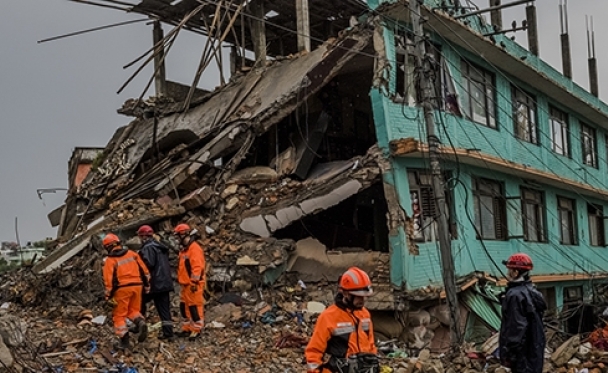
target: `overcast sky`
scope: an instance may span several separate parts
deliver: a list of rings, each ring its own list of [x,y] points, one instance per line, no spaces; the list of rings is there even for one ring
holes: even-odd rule
[[[40,188],[65,188],[67,184],[67,163],[75,146],[104,146],[117,128],[128,123],[130,119],[115,112],[127,98],[139,96],[151,73],[148,69],[119,96],[116,92],[134,70],[121,67],[151,47],[151,24],[138,23],[37,45],[37,40],[80,30],[143,17],[63,0],[3,0],[0,15],[0,118],[3,140],[0,147],[0,172],[3,182],[0,198],[0,241],[15,240],[14,219],[18,217],[21,243],[55,236],[55,229],[51,228],[46,215],[64,202],[65,191],[43,195],[43,200],[38,199],[36,190]],[[585,14],[608,15],[608,2],[604,0],[577,0],[570,2],[569,17],[575,82],[588,88]],[[167,60],[167,79],[190,84],[204,44],[203,37],[184,32],[179,38]],[[538,0],[541,57],[560,70],[558,0]],[[608,51],[603,44],[603,35],[608,34],[608,25],[597,18],[595,24],[600,82],[600,95],[605,101],[608,88]],[[505,12],[502,18],[505,26],[517,19],[519,25],[525,16],[524,5]],[[215,72],[209,71],[199,85],[210,90],[219,83]],[[518,33],[516,40],[526,46],[525,33]],[[475,0],[478,6],[487,7],[489,1]]]

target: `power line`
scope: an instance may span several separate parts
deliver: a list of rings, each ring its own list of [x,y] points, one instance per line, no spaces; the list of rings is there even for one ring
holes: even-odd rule
[[[69,33],[44,39],[37,41],[38,44],[61,39],[73,36],[81,35],[83,34],[97,31],[111,28],[141,22],[148,21],[148,19],[139,19],[137,20],[133,20],[116,23],[83,30]]]

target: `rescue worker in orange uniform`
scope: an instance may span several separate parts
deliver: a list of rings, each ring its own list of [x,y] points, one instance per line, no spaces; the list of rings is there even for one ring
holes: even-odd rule
[[[103,276],[106,301],[113,305],[113,316],[114,330],[120,341],[118,348],[126,350],[129,346],[129,330],[127,324],[127,318],[135,324],[134,332],[138,333],[138,341],[143,342],[147,336],[147,326],[144,318],[140,312],[142,301],[142,291],[149,291],[149,285],[150,275],[148,270],[138,254],[122,246],[119,237],[109,232],[103,239],[102,243],[108,254],[103,267]]]
[[[199,336],[204,325],[204,298],[203,293],[205,285],[205,265],[206,263],[203,250],[197,242],[189,225],[183,223],[177,225],[173,231],[178,240],[180,245],[177,280],[180,285],[180,313],[183,319],[179,336],[187,336],[191,339],[195,339]]]
[[[335,299],[335,303],[321,313],[316,323],[313,334],[306,348],[305,353],[307,364],[307,372],[335,373],[360,372],[379,372],[379,366],[370,313],[364,306],[366,298],[373,294],[370,278],[367,273],[356,267],[351,267],[341,277],[339,281],[339,290]]]

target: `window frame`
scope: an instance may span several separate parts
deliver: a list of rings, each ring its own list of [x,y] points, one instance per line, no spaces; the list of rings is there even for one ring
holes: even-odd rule
[[[506,202],[504,183],[500,181],[484,178],[474,177],[472,185],[473,203],[475,221],[476,235],[477,239],[482,240],[492,240],[503,241],[508,239],[507,207]],[[482,221],[483,211],[484,207],[492,216],[493,237],[485,235],[484,228],[484,222]],[[491,212],[487,205],[482,202],[483,197],[492,199]],[[480,186],[485,184],[490,189],[496,188],[497,192],[483,190]]]
[[[581,149],[582,163],[587,166],[597,168],[599,168],[598,162],[597,141],[597,133],[596,129],[584,123],[581,123],[581,134],[580,138],[581,144]],[[592,148],[590,154],[586,154],[587,147],[586,140],[589,139],[589,144]],[[591,155],[591,160],[589,163],[586,159],[586,155]]]
[[[524,240],[530,242],[536,242],[543,243],[547,242],[546,206],[545,197],[544,192],[526,187],[521,187],[520,191],[521,193],[521,209],[523,221]],[[529,224],[532,221],[535,232],[536,239],[531,239]],[[533,212],[535,216],[533,220],[528,216],[527,206],[531,206],[534,210]],[[538,199],[530,199],[526,197],[526,193],[534,194],[538,196]]]
[[[538,122],[536,97],[512,85],[512,116],[514,128],[514,134],[517,139],[528,142],[532,144],[539,145],[538,128]],[[520,105],[525,107],[527,122],[525,126],[525,133],[521,134],[522,126],[519,122],[520,111],[519,109]]]
[[[597,204],[587,203],[587,212],[589,235],[589,242],[590,246],[601,247],[606,247],[606,237],[604,219],[604,206]],[[592,225],[592,221],[595,221],[597,225],[597,231],[595,235],[593,233]],[[596,211],[593,213],[590,211],[592,208]],[[598,236],[597,237],[597,241],[594,240],[594,236]]]
[[[576,203],[575,199],[559,196],[557,196],[557,216],[559,220],[560,228],[560,244],[573,246],[578,245],[578,231],[577,224]],[[562,213],[567,214],[566,218],[569,220],[569,224],[568,229],[571,237],[571,241],[567,243],[564,239],[564,226],[562,217]],[[563,207],[561,201],[567,202],[571,204],[571,208]]]
[[[495,75],[491,72],[478,66],[465,59],[461,59],[461,83],[464,91],[461,100],[462,106],[461,110],[466,119],[493,129],[498,129],[496,101],[497,91],[496,92]],[[484,122],[476,119],[474,109],[474,102],[476,101],[472,96],[471,86],[475,84],[479,84],[483,86],[483,105],[485,113]],[[479,75],[481,79],[475,79],[471,71],[475,72]]]
[[[571,158],[570,139],[570,125],[567,113],[558,109],[553,106],[549,106],[549,124],[550,128],[551,150],[556,154]],[[556,132],[556,125],[559,125],[559,132],[561,140],[560,144],[557,143]]]
[[[408,169],[407,174],[410,192],[410,201],[413,213],[412,219],[414,224],[418,224],[419,228],[418,230],[414,227],[413,239],[418,242],[434,242],[433,238],[437,239],[432,232],[427,235],[426,231],[433,228],[432,226],[433,222],[428,222],[424,220],[428,219],[435,220],[434,223],[437,224],[438,211],[435,205],[435,198],[431,180],[432,176],[430,170],[420,169]],[[449,230],[452,241],[458,239],[457,225],[455,214],[455,207],[453,191],[446,188],[445,193],[448,217]],[[450,174],[449,171],[443,173],[445,181],[449,179]],[[414,201],[414,194],[418,199],[417,207]],[[414,178],[415,183],[410,182]]]

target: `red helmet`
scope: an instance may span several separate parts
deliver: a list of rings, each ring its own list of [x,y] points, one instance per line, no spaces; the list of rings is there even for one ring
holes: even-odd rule
[[[528,271],[533,269],[533,265],[532,260],[528,254],[522,253],[517,253],[510,256],[507,261],[503,261],[503,263],[507,268],[512,269],[523,271]]]
[[[342,275],[339,281],[339,288],[352,294],[356,296],[371,296],[373,293],[371,281],[367,273],[359,268],[355,267],[351,267]]]
[[[189,225],[184,223],[180,223],[182,224],[178,224],[174,229],[174,234],[179,235],[184,235],[189,233],[191,229]]]
[[[151,236],[154,234],[154,230],[148,225],[142,225],[137,231],[137,235],[140,236]]]
[[[102,243],[104,247],[109,247],[120,243],[120,240],[118,236],[112,233],[107,233],[103,239]]]

